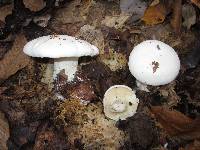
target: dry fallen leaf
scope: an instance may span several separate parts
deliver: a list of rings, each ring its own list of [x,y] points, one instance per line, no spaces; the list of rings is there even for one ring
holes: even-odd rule
[[[147,2],[139,0],[120,0],[120,9],[122,14],[126,14],[128,17],[128,15],[132,15],[131,20],[132,21],[134,22],[138,20],[143,16],[145,11],[147,7]]]
[[[29,8],[31,11],[38,11],[41,10],[44,6],[45,8],[45,4],[44,0],[23,0],[25,7]]]
[[[38,128],[35,140],[35,144],[34,145],[33,150],[37,150],[54,149],[70,149],[67,141],[65,137],[61,135],[63,133],[55,129],[51,124],[47,122],[48,123],[42,123],[44,124],[40,125],[40,128]]]
[[[196,140],[195,141],[186,146],[184,150],[199,150],[200,148],[200,141]]]
[[[127,64],[127,60],[125,55],[121,53],[115,52],[114,49],[113,49],[109,47],[108,46],[109,51],[108,53],[100,55],[99,57],[99,61],[106,65],[107,66],[113,71],[117,71],[117,70],[125,68]]]
[[[200,123],[200,118],[193,120],[190,118],[179,112],[174,110],[170,110],[166,108],[159,106],[152,106],[151,111],[155,116],[155,117],[158,121],[163,127],[167,132],[169,135],[178,137],[186,140],[190,140],[199,139],[200,137],[200,127],[199,129]]]
[[[165,15],[166,17],[167,11],[165,5],[161,3],[158,4],[153,6],[149,6],[146,10],[143,17],[142,18],[142,19],[145,23],[147,25],[153,25],[161,23],[165,20]]]
[[[6,5],[1,7],[0,8],[0,20],[5,23],[5,18],[7,15],[12,13],[12,11],[13,5]]]
[[[8,88],[6,87],[0,87],[0,95]]]
[[[4,56],[4,58],[0,60],[0,80],[4,80],[6,79],[17,72],[19,70],[23,68],[28,65],[29,61],[29,57],[24,54],[22,50],[24,46],[27,42],[27,41],[24,35],[22,34],[21,34],[17,36],[14,42],[12,49],[7,52]]]
[[[7,147],[7,141],[10,135],[9,126],[8,122],[5,118],[3,113],[0,111],[0,148],[1,150],[5,150],[9,149]]]
[[[166,100],[167,98],[167,101],[168,107],[177,106],[177,104],[181,99],[177,94],[175,90],[176,82],[174,82],[176,81],[172,82],[169,84],[160,88],[159,91],[161,96],[163,96]]]
[[[154,0],[150,5],[150,6],[154,6],[160,3],[160,0]]]
[[[188,4],[184,4],[186,5],[183,5],[182,10],[182,16],[184,20],[183,22],[183,26],[186,27],[188,28],[186,29],[190,29],[190,27],[196,23],[196,13],[195,9],[192,5]]]
[[[76,37],[77,37],[90,43],[98,47],[100,51],[100,55],[101,54],[105,53],[103,52],[104,46],[104,37],[102,31],[99,29],[97,29],[93,26],[87,24],[87,25],[82,26],[75,36]]]
[[[200,8],[200,0],[191,0],[192,4],[193,3]]]
[[[117,16],[105,16],[105,18],[106,19],[102,20],[101,24],[109,27],[113,27],[117,29],[118,29],[122,28],[125,24],[126,20],[127,21],[130,16],[130,15],[125,14],[121,14]]]
[[[68,23],[73,24],[80,22],[83,22],[85,20],[82,15],[81,17],[80,14],[80,9],[82,8],[79,8],[81,2],[79,1],[81,0],[76,0],[69,2],[68,5],[67,5],[55,12],[54,20],[51,20],[55,23],[70,24]],[[53,25],[52,28],[55,28]]]

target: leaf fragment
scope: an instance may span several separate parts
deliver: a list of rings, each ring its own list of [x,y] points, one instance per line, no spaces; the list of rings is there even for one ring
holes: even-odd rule
[[[200,0],[191,0],[192,3],[196,5],[196,6],[200,8]]]
[[[165,8],[164,4],[160,3],[158,4],[153,6],[149,6],[146,10],[143,17],[142,18],[142,19],[145,23],[147,25],[154,25],[159,24],[163,22],[164,22],[167,12],[166,7]]]
[[[17,36],[15,40],[12,48],[5,54],[3,59],[0,60],[0,80],[5,80],[9,77],[14,74],[19,70],[23,68],[28,65],[29,61],[29,57],[24,54],[22,50],[27,41],[24,35],[22,34],[21,34]]]
[[[166,108],[159,106],[152,106],[151,111],[155,116],[155,117],[162,126],[166,131],[169,135],[178,137],[179,138],[186,140],[190,140],[199,139],[200,137],[200,127],[199,129],[200,123],[200,118],[197,118],[194,120],[186,116],[180,112],[174,110],[170,110]]]

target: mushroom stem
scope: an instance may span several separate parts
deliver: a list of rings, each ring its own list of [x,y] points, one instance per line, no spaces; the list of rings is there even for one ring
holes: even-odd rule
[[[142,91],[150,92],[147,87],[147,84],[145,84],[137,80],[136,79],[136,84],[138,89]]]
[[[57,76],[57,74],[58,74],[63,70],[64,70],[66,75],[67,75],[67,80],[68,82],[73,81],[75,74],[77,70],[78,62],[78,57],[66,57],[62,58],[58,58],[54,59],[54,66],[53,79],[55,80]]]
[[[122,102],[119,101],[115,102],[113,105],[112,103],[111,109],[112,107],[112,112],[124,112],[126,108],[126,104],[125,104]]]

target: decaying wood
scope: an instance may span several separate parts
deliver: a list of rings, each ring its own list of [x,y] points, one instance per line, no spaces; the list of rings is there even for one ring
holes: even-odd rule
[[[5,118],[4,114],[0,111],[0,149],[3,150],[7,150],[8,149],[6,144],[8,139],[10,135],[9,131],[9,127],[8,122]]]
[[[28,42],[23,34],[21,34],[17,36],[14,42],[12,49],[7,52],[4,57],[0,62],[0,81],[3,81],[9,77],[14,74],[19,70],[23,68],[28,65],[29,61],[29,57],[22,52],[24,45]]]
[[[172,27],[173,27],[176,34],[180,34],[181,30],[182,18],[182,0],[176,0],[174,1],[173,10],[173,16],[171,22]]]

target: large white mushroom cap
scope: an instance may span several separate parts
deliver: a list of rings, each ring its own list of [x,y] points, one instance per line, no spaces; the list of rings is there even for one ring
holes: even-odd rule
[[[160,41],[154,40],[148,40],[141,43],[135,47],[134,48],[131,53],[129,57],[129,63],[128,63],[130,71],[137,80],[142,83],[155,86],[167,84],[174,80],[178,74],[180,69],[180,61],[178,56],[174,49],[168,45]]]
[[[39,57],[44,58],[42,57],[54,58],[54,64],[53,79],[56,79],[58,74],[63,70],[65,70],[65,74],[67,75],[68,79],[66,79],[70,82],[73,81],[77,70],[78,62],[78,58],[82,56],[94,56],[99,54],[99,50],[96,46],[92,45],[86,41],[78,39],[77,38],[66,35],[49,35],[47,36],[43,36],[33,40],[29,42],[25,45],[23,50],[25,54],[26,54],[33,57]]]
[[[133,116],[136,112],[139,101],[140,100],[136,98],[135,91],[133,91],[130,87],[123,85],[116,85],[111,87],[106,91],[103,101],[104,111],[105,115],[109,118],[118,121],[119,119],[124,120],[129,117]]]
[[[25,54],[26,54],[33,57],[45,57],[52,58],[71,57],[91,56],[94,56],[100,53],[97,47],[83,40],[77,39],[77,38],[66,35],[50,35],[46,36],[43,36],[35,39],[29,42],[25,45],[23,50]]]

